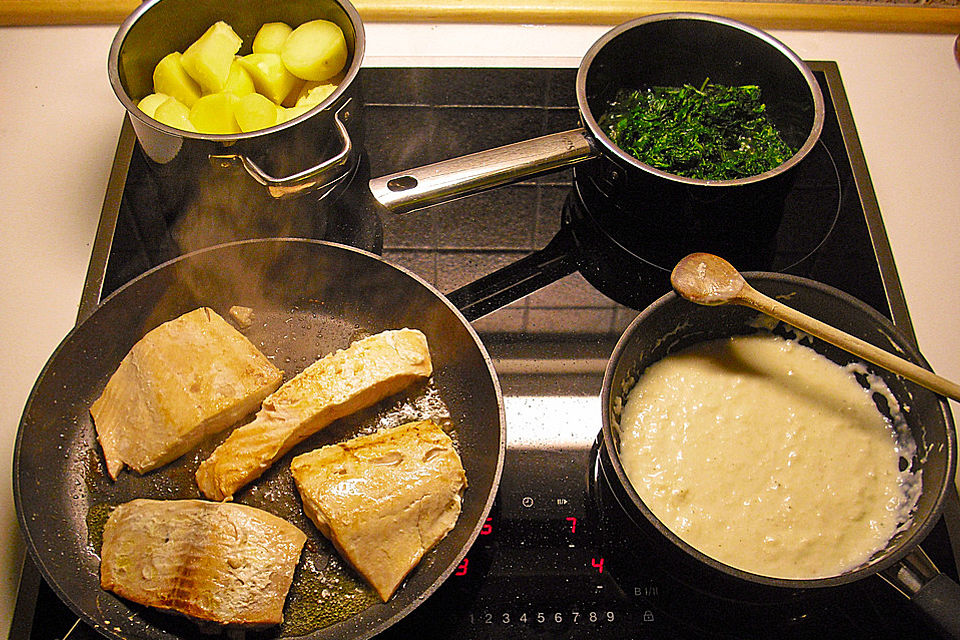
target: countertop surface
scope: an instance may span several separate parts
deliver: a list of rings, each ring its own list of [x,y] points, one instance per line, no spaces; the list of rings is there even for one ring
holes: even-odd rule
[[[0,403],[0,632],[7,636],[14,606],[23,548],[13,504],[11,472],[14,441],[24,404],[42,367],[74,323],[124,112],[110,87],[106,70],[108,51],[117,26],[0,27],[0,256],[0,346],[4,356]],[[838,62],[919,344],[936,373],[960,381],[960,262],[954,257],[960,238],[960,72],[953,54],[956,35],[865,32],[771,31],[805,59]],[[431,65],[576,66],[590,45],[612,25],[520,25],[367,23],[367,66]]]
[[[763,29],[803,29],[905,31],[928,33],[953,33],[960,28],[960,0],[715,0],[355,0],[353,4],[365,22],[405,22],[413,19],[434,23],[490,23],[607,25],[624,22],[640,15],[678,11],[717,13],[746,22]],[[0,0],[0,25],[103,24],[118,24],[141,3],[136,0]]]

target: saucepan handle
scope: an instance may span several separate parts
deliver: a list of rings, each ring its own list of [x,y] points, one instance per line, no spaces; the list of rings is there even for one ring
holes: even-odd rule
[[[476,193],[497,186],[566,166],[596,155],[592,141],[586,130],[581,128],[552,134],[455,158],[373,179],[368,183],[373,197],[386,208],[397,213],[403,213]]]
[[[913,604],[918,608],[931,627],[945,639],[960,640],[960,585],[938,570],[923,550],[917,547],[900,562],[881,572],[881,576],[908,597]]]
[[[286,177],[273,177],[247,156],[238,154],[219,154],[210,156],[211,162],[225,166],[233,166],[240,163],[254,180],[266,187],[272,197],[279,199],[302,195],[325,187],[329,187],[343,179],[350,173],[350,166],[354,148],[345,123],[350,117],[349,106],[351,101],[347,100],[335,113],[333,120],[337,134],[341,142],[341,149],[336,155],[315,166]]]

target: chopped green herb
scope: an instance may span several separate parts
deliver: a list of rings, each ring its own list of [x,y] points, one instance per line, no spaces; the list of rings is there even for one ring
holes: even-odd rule
[[[643,90],[621,90],[598,121],[604,132],[619,148],[647,164],[675,175],[703,179],[734,179],[756,175],[775,168],[790,158],[796,151],[785,143],[777,130],[767,117],[765,104],[760,101],[760,89],[754,85],[734,87],[712,84],[707,80],[698,88],[687,83],[681,87],[653,87]]]

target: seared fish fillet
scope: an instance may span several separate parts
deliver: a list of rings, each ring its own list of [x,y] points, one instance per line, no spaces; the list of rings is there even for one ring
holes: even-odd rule
[[[104,526],[101,567],[101,586],[124,598],[145,605],[176,612],[198,621],[227,625],[269,626],[283,622],[283,608],[306,537],[297,527],[280,518],[250,506],[232,503],[216,503],[200,500],[157,500],[137,499],[116,507]]]
[[[400,391],[415,381],[431,376],[432,366],[425,336],[419,330],[401,329],[387,331],[362,339],[315,362],[264,400],[261,408],[253,421],[235,430],[200,466],[196,474],[198,485],[205,496],[214,500],[228,499],[239,489],[259,476],[272,464],[297,444],[336,420],[373,404]]]
[[[342,443],[327,446],[293,458],[291,469],[307,515],[345,558],[373,587],[384,601],[388,600],[409,572],[427,552],[454,527],[461,510],[461,495],[467,484],[463,466],[450,438],[439,426],[429,420],[401,425]]]
[[[166,464],[193,448],[206,436],[223,430],[258,408],[263,399],[280,385],[283,375],[249,340],[211,309],[199,308],[154,328],[134,345],[109,380],[102,394],[92,405],[91,412],[110,476],[115,480],[125,464],[142,473]]]

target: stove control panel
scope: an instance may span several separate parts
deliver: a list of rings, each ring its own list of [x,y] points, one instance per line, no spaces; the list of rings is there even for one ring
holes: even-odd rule
[[[428,620],[435,631],[442,624],[441,638],[581,638],[664,639],[684,637],[671,634],[671,625],[659,602],[665,590],[656,581],[623,579],[615,558],[608,556],[603,525],[590,496],[592,450],[583,448],[560,450],[509,449],[497,499],[473,547],[445,584],[430,599],[385,635],[389,638],[422,627],[422,620]]]

